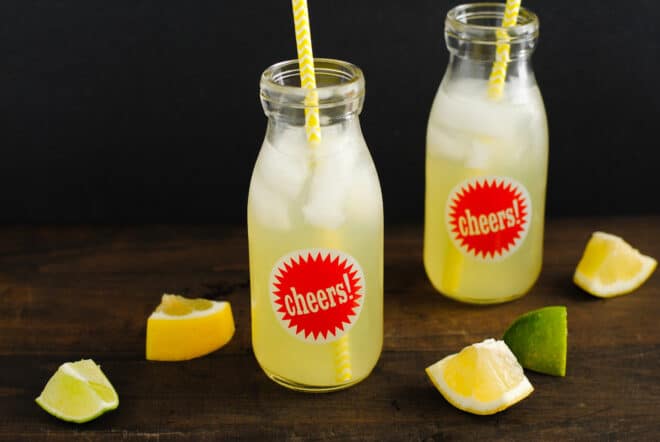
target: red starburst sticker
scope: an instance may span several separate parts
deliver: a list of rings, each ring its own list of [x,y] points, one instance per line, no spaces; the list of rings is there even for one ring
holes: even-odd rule
[[[469,179],[459,184],[450,192],[446,206],[446,221],[449,235],[456,246],[467,255],[483,260],[500,260],[508,256],[516,250],[524,240],[528,232],[532,214],[532,205],[527,189],[520,183],[508,177],[489,176]]]
[[[273,268],[270,279],[270,290],[272,307],[281,325],[294,336],[311,343],[324,343],[336,340],[349,330],[355,323],[360,315],[366,291],[364,276],[361,268],[353,257],[337,250],[323,249],[306,249],[293,252],[282,257]]]

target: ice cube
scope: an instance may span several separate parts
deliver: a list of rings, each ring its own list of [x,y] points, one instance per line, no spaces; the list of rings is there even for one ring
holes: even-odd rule
[[[515,135],[520,116],[518,110],[521,106],[503,100],[497,101],[489,100],[485,93],[484,82],[458,81],[451,89],[441,88],[434,105],[430,119],[436,123],[459,132],[482,134],[489,137],[512,139]]]
[[[359,150],[359,146],[347,136],[339,139],[325,139],[326,146],[340,142],[340,149],[333,148],[334,152],[324,155],[330,149],[325,149],[321,146],[314,151],[314,166],[311,174],[309,192],[306,203],[302,209],[303,215],[307,223],[322,228],[335,229],[341,226],[345,220],[345,209],[347,198],[352,182],[352,177]]]
[[[486,82],[474,80],[463,80],[443,83],[435,100],[429,121],[428,140],[428,152],[463,162],[464,166],[471,169],[489,169],[498,165],[507,167],[520,161],[537,145],[543,146],[547,139],[541,95],[536,88],[512,88],[499,100],[487,99]]]
[[[266,227],[277,230],[287,230],[291,228],[292,224],[289,211],[289,202],[281,195],[275,192],[272,187],[268,185],[261,175],[256,171],[251,182],[249,197],[249,205],[250,209],[254,214],[258,222]]]
[[[382,210],[382,199],[379,184],[378,177],[369,157],[365,155],[355,166],[346,207],[348,215],[351,219],[358,222],[367,223],[381,216]]]
[[[464,135],[462,135],[455,131],[437,124],[431,120],[428,127],[427,136],[427,147],[428,153],[432,155],[445,157],[455,161],[461,161],[463,160],[467,150],[469,150],[471,143],[470,139]]]
[[[285,146],[281,149],[276,148],[266,141],[262,148],[257,161],[256,172],[262,176],[265,184],[269,186],[277,193],[290,201],[298,197],[302,190],[305,182],[309,175],[310,161],[308,152],[304,150],[294,150],[289,146]],[[284,153],[283,150],[291,153]]]
[[[483,137],[475,137],[472,141],[463,166],[468,169],[486,170],[491,166],[490,161],[491,161],[492,149],[495,147],[491,144],[488,144],[487,139]]]

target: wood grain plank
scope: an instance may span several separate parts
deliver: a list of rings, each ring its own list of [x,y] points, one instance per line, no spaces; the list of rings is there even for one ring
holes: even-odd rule
[[[386,240],[385,315],[384,352],[374,372],[364,382],[346,391],[322,395],[299,394],[279,387],[264,376],[252,354],[250,343],[249,280],[246,237],[243,229],[217,226],[49,227],[13,227],[0,230],[0,440],[256,440],[459,440],[492,439],[518,440],[595,439],[657,440],[660,436],[660,337],[658,326],[660,310],[660,278],[657,273],[634,294],[611,300],[594,299],[571,284],[571,275],[591,231],[599,229],[619,234],[646,253],[660,258],[660,217],[590,219],[586,218],[552,220],[547,227],[544,267],[538,282],[527,296],[505,305],[479,307],[460,304],[440,296],[427,281],[421,261],[421,228],[410,226],[388,228]],[[566,304],[569,314],[568,376],[561,378],[527,373],[536,389],[531,398],[491,418],[474,416],[455,410],[434,389],[424,375],[423,367],[466,345],[490,337],[499,337],[517,315],[540,306]],[[237,327],[236,336],[225,348],[204,358],[180,363],[157,363],[144,360],[145,319],[166,291],[232,301]],[[59,363],[90,356],[100,363],[120,394],[120,409],[82,426],[60,422],[40,410],[33,401]]]

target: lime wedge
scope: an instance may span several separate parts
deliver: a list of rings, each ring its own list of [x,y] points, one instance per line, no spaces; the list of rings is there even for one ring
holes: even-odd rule
[[[48,382],[36,401],[42,408],[50,414],[60,419],[71,422],[82,423],[87,422],[110,410],[116,409],[119,403],[118,395],[98,365],[91,359],[74,362],[69,362],[62,364]]]
[[[535,371],[546,374],[558,376],[565,376],[566,370],[567,340],[567,311],[565,306],[550,306],[528,312],[517,318],[505,332],[503,339],[509,347],[523,367]]]

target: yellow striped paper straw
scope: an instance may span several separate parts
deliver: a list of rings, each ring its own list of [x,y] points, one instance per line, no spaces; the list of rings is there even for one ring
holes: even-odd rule
[[[293,13],[297,47],[301,83],[301,87],[309,90],[305,99],[305,126],[308,141],[312,144],[318,144],[321,140],[321,134],[318,103],[318,95],[316,89],[316,83],[309,16],[307,4],[307,0],[292,0]]]
[[[463,273],[465,258],[463,252],[459,250],[458,246],[448,237],[443,271],[441,282],[441,286],[446,293],[452,296],[457,296],[457,293],[463,279]],[[464,180],[471,177],[480,176],[484,174],[483,170],[479,169],[467,169]],[[488,142],[481,139],[479,140],[483,142]],[[452,233],[448,232],[448,236]]]
[[[508,63],[510,59],[510,46],[508,42],[509,36],[504,28],[510,27],[516,24],[521,4],[521,0],[507,0],[504,15],[501,26],[496,32],[498,42],[496,46],[496,60],[493,64],[489,79],[488,88],[488,96],[494,100],[502,98],[506,77]]]
[[[318,94],[316,90],[316,83],[308,9],[306,0],[292,0],[297,49],[302,88],[309,89],[305,99],[305,126],[308,141],[312,144],[318,144],[321,140],[321,134],[318,104]],[[348,334],[344,334],[341,338],[334,342],[336,382],[346,382],[352,378],[351,354],[348,338]],[[329,234],[330,238],[326,238],[326,242],[336,248],[338,241],[335,235]]]
[[[349,338],[349,334],[345,334],[334,343],[335,353],[336,382],[346,382],[352,379],[351,355],[350,353]]]
[[[334,355],[335,381],[342,383],[351,380],[353,376],[352,369],[351,355],[349,339],[349,334],[348,332],[332,343],[333,347]],[[322,241],[325,247],[336,250],[339,250],[341,240],[336,231],[324,229],[322,235]]]

